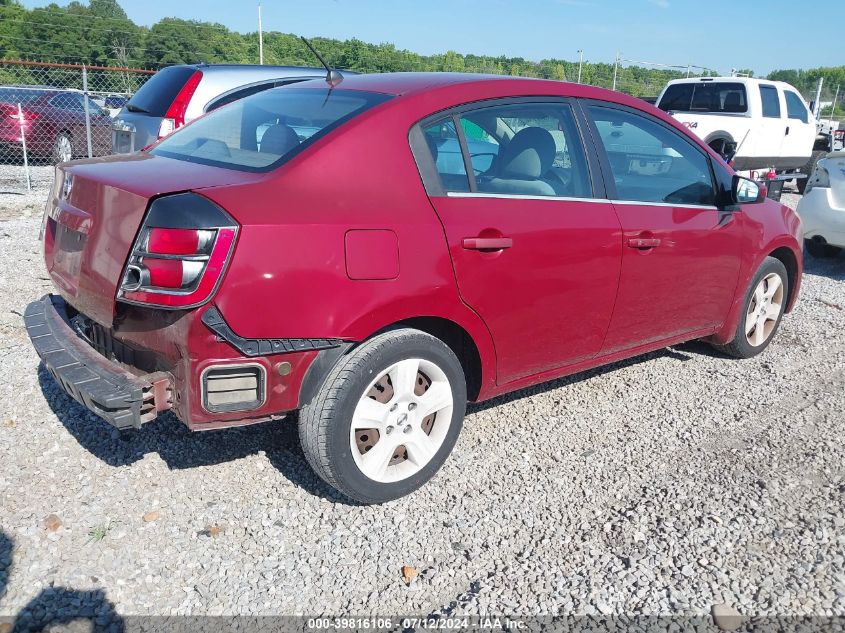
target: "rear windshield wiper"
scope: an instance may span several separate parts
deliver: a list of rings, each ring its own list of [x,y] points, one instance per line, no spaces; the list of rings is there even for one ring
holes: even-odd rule
[[[127,103],[126,106],[127,110],[131,112],[145,113],[149,113],[149,110],[133,104],[131,103]]]

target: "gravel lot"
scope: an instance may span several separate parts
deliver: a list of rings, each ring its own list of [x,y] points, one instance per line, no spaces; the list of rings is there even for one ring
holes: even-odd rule
[[[95,615],[102,624],[119,615],[354,613],[668,614],[707,615],[715,604],[726,603],[746,615],[845,615],[845,277],[845,256],[829,262],[808,261],[801,300],[765,355],[745,362],[722,358],[700,343],[683,345],[525,391],[471,409],[455,453],[435,480],[413,496],[379,507],[352,507],[334,496],[308,469],[290,421],[191,436],[169,416],[124,439],[64,395],[41,369],[20,318],[27,303],[49,289],[37,242],[42,199],[0,194],[0,397],[0,617],[48,618],[69,613]],[[401,570],[408,564],[421,574],[406,587]]]

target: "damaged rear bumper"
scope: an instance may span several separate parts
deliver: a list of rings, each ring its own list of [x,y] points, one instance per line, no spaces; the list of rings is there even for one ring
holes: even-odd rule
[[[36,351],[50,373],[70,396],[118,429],[136,428],[155,419],[160,412],[171,408],[171,380],[164,372],[136,376],[98,353],[71,328],[64,299],[55,295],[47,295],[28,305],[24,317],[27,332]]]

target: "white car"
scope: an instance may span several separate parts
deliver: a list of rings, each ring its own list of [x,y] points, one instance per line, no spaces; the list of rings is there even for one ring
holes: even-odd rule
[[[817,162],[813,173],[809,179],[804,195],[797,207],[797,212],[801,218],[804,230],[805,244],[810,255],[817,257],[831,257],[837,255],[845,246],[845,151],[830,152]]]
[[[795,88],[786,83],[745,77],[710,77],[673,80],[668,83],[656,102],[657,107],[667,112],[726,159],[732,159],[734,168],[739,171],[775,168],[779,171],[804,167],[812,158],[817,135],[816,120]]]

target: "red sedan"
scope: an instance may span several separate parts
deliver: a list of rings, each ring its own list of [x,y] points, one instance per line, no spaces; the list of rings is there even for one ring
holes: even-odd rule
[[[410,493],[431,478],[449,456],[462,425],[466,404],[691,339],[705,339],[732,356],[747,358],[764,351],[798,295],[802,271],[801,222],[789,208],[767,198],[761,186],[739,177],[712,151],[663,113],[637,99],[593,87],[548,81],[454,74],[392,74],[349,77],[332,90],[321,80],[263,92],[204,116],[142,154],[74,162],[59,169],[44,226],[45,259],[58,292],[28,306],[27,329],[43,362],[68,393],[120,429],[137,427],[168,409],[195,431],[268,420],[297,409],[303,451],[318,474],[348,497],[363,502],[381,502]]]
[[[85,97],[82,92],[47,88],[13,87],[0,86],[0,154],[7,148],[19,153],[23,146],[22,134],[25,140],[27,150],[30,154],[60,162],[87,155],[87,132],[85,114]],[[108,113],[89,99],[88,106],[92,145],[92,155],[99,156],[111,153],[111,119]],[[22,126],[18,116],[19,106],[23,117]]]

